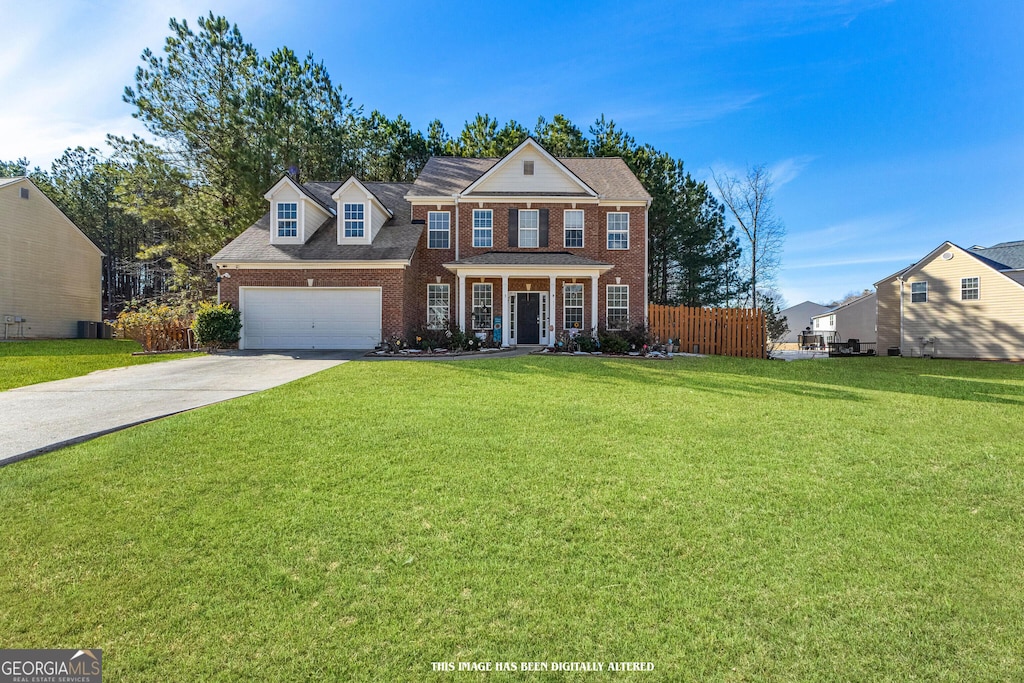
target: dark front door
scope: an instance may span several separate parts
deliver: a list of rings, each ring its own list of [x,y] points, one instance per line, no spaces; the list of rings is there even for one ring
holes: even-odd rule
[[[540,326],[539,322],[540,312],[540,293],[518,293],[516,304],[516,338],[517,344],[527,345],[540,343]]]

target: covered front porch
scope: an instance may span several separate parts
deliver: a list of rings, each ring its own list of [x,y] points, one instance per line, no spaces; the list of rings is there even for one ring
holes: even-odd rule
[[[551,345],[562,330],[597,328],[599,311],[599,277],[612,269],[612,265],[565,253],[491,253],[443,265],[457,277],[455,308],[459,327],[493,335],[503,346],[524,345]]]

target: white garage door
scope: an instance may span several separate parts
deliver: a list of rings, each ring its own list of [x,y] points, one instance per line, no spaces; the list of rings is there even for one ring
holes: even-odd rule
[[[381,288],[299,288],[243,287],[240,293],[240,304],[243,324],[241,349],[371,349],[381,341]]]

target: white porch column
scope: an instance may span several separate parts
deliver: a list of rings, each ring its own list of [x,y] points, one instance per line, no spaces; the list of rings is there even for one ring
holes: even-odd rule
[[[556,300],[555,295],[556,275],[549,275],[549,301],[548,308],[549,320],[547,323],[547,328],[548,344],[554,343],[555,327],[555,308]]]
[[[459,329],[464,331],[466,329],[465,322],[466,313],[465,290],[465,275],[459,274],[457,278],[458,282],[457,300],[458,314],[458,325]]]
[[[591,275],[591,318],[591,327],[595,334],[597,333],[598,307],[598,275]]]
[[[509,316],[509,304],[508,275],[503,273],[501,280],[501,292],[502,300],[501,311],[502,321],[501,342],[503,347],[509,346],[509,327],[510,323]]]

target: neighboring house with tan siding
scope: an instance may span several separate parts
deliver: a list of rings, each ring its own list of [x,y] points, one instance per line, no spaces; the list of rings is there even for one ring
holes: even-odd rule
[[[0,327],[0,337],[73,337],[77,335],[77,321],[99,321],[101,317],[102,252],[27,177],[0,178]]]
[[[799,338],[805,331],[810,330],[812,323],[812,316],[829,311],[829,307],[809,301],[805,301],[801,303],[780,311],[779,316],[786,317],[788,332],[778,340],[771,340],[778,345],[779,350],[799,350]]]
[[[976,246],[967,250],[947,241],[913,265],[876,283],[877,303],[878,347],[883,354],[890,348],[899,348],[902,355],[979,359],[1024,360],[1024,241],[1004,242],[988,248]]]
[[[876,293],[872,292],[857,297],[821,314],[812,316],[812,334],[822,336],[825,343],[857,340],[864,347],[862,351],[875,350],[876,334]]]

